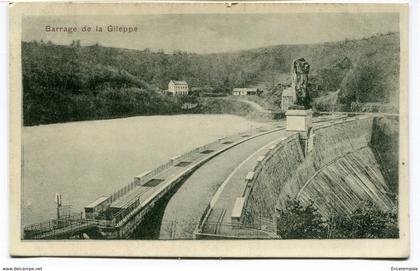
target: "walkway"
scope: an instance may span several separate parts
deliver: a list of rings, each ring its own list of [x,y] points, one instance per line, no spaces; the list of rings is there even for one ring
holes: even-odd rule
[[[252,163],[251,159],[247,160],[250,157],[254,158],[272,143],[280,139],[286,133],[283,129],[278,131],[260,136],[249,140],[238,145],[222,153],[202,166],[193,173],[172,197],[169,201],[164,212],[163,221],[176,221],[176,230],[174,234],[173,229],[168,230],[166,223],[162,223],[160,239],[168,239],[172,238],[181,239],[191,239],[195,228],[202,215],[206,212],[206,208],[216,192],[226,179],[233,172],[237,172],[238,165],[249,166],[245,161]],[[240,172],[247,169],[241,167]],[[284,126],[285,122],[280,122]]]
[[[283,130],[276,135],[278,135],[275,140],[271,141],[253,153],[245,160],[237,166],[225,180],[219,190],[212,199],[215,203],[213,209],[208,217],[206,222],[231,223],[231,218],[232,212],[236,199],[243,196],[243,193],[247,184],[245,180],[248,173],[254,169],[260,156],[264,156],[269,150],[270,147],[285,139],[290,133]]]
[[[124,210],[134,203],[138,202],[134,208],[140,205],[145,206],[155,199],[156,195],[162,192],[169,186],[174,185],[180,178],[184,174],[199,167],[203,163],[227,149],[233,148],[235,149],[239,149],[246,145],[253,145],[253,142],[258,142],[267,137],[273,137],[269,131],[271,129],[276,129],[276,127],[260,129],[242,133],[236,135],[221,139],[206,146],[205,150],[192,152],[186,156],[183,156],[176,158],[174,163],[166,169],[160,172],[144,184],[135,186],[134,188],[124,195],[120,197],[111,204],[111,208],[115,210]],[[258,137],[251,138],[256,135]],[[264,133],[269,133],[265,135]]]

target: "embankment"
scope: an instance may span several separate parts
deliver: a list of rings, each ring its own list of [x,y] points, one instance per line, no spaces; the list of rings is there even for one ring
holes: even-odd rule
[[[273,220],[277,209],[283,209],[288,197],[300,199],[305,204],[312,200],[322,215],[327,218],[333,211],[340,214],[351,214],[364,201],[372,201],[380,210],[387,211],[393,208],[394,204],[390,195],[391,189],[389,184],[397,183],[399,177],[392,173],[398,172],[397,161],[395,155],[385,155],[387,151],[395,148],[395,132],[388,131],[389,127],[395,127],[395,120],[382,120],[371,118],[345,120],[331,124],[327,124],[314,128],[315,137],[312,151],[305,157],[303,153],[297,136],[288,141],[278,145],[264,164],[256,177],[246,205],[245,222],[251,222],[261,217]],[[392,168],[388,177],[384,176],[383,169]],[[377,158],[378,154],[383,158],[380,162]],[[383,145],[381,141],[386,141],[388,145]]]
[[[237,115],[256,121],[272,121],[275,116],[271,112],[267,112],[263,110],[258,110],[253,106],[249,103],[240,100],[227,98],[203,97],[199,99],[200,108],[199,109],[200,113],[211,114],[230,114]]]

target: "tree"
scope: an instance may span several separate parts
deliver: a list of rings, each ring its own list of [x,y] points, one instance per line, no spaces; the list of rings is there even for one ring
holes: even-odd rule
[[[375,102],[388,102],[389,98],[389,81],[395,73],[387,72],[384,68],[384,64],[381,64],[382,60],[378,60],[369,54],[368,54],[359,62],[357,66],[350,71],[343,80],[341,86],[343,90],[340,94],[340,102],[350,107],[352,102],[360,103]]]
[[[399,234],[397,214],[396,212],[392,211],[387,212],[381,211],[371,202],[363,202],[361,207],[357,208],[350,216],[342,216],[335,214],[331,216],[335,218],[330,218],[329,224],[331,231],[331,238],[343,239],[356,238],[398,238]]]
[[[369,201],[362,202],[361,206],[349,215],[339,213],[332,211],[328,218],[323,218],[314,205],[314,203],[311,199],[308,204],[304,204],[298,200],[288,197],[286,204],[284,209],[279,211],[279,216],[277,220],[277,232],[280,237],[284,239],[318,239],[322,238],[335,239],[344,239],[367,238],[371,239],[378,238],[398,238],[399,234],[397,211],[395,210],[385,211],[379,210],[375,204]]]
[[[298,200],[288,197],[286,204],[286,208],[280,211],[277,226],[277,233],[284,239],[318,239],[326,237],[326,226],[313,201],[310,201],[309,204],[304,205]]]

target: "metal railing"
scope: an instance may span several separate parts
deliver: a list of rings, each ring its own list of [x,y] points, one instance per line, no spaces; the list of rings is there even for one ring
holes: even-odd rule
[[[73,214],[57,219],[52,219],[44,222],[32,224],[24,227],[23,233],[24,235],[24,239],[38,239],[45,235],[49,235],[53,236],[59,231],[63,231],[63,229],[69,230],[73,230],[74,228],[78,227],[82,224],[93,223],[93,222],[89,220],[83,219],[83,213]]]
[[[47,221],[26,226],[23,231],[25,239],[33,239],[42,238],[46,236],[54,236],[58,234],[63,234],[77,230],[83,227],[87,227],[94,224],[103,227],[115,227],[119,223],[126,218],[141,205],[140,193],[138,197],[122,206],[119,211],[115,213],[109,212],[108,214],[102,213],[95,219],[87,219],[83,218],[83,213],[73,214],[69,216],[58,219],[52,219]],[[140,177],[136,177],[134,181],[131,182],[112,194],[108,199],[108,205],[130,192],[137,186],[145,183],[177,163],[181,161],[188,160],[206,150],[214,150],[227,140],[234,142],[239,140],[243,140],[243,135],[252,136],[261,133],[257,128],[255,128],[245,132],[231,136],[228,138],[224,137],[223,140],[218,140],[193,149],[173,159],[172,159]],[[146,191],[142,191],[142,194]]]
[[[205,221],[207,222],[204,222],[200,231],[196,231],[194,234],[196,239],[279,239],[275,231],[275,226],[271,222],[253,224],[233,223],[226,223]]]
[[[137,186],[145,183],[158,175],[172,166],[176,165],[178,162],[182,161],[189,160],[200,153],[206,150],[214,149],[217,145],[221,144],[225,140],[229,140],[225,136],[224,140],[218,140],[193,149],[183,154],[172,159],[140,177],[136,177],[134,181],[121,188],[117,192],[113,193],[110,197],[111,202],[113,202],[125,195],[131,191]],[[128,214],[140,204],[140,202],[133,202],[126,205],[123,209],[131,209],[128,211],[122,210],[113,216],[111,224],[117,223],[123,219],[124,215]],[[254,128],[247,131],[231,136],[232,140],[236,137],[243,139],[242,136],[245,135],[254,135],[262,132],[257,129],[259,128]]]
[[[136,177],[134,181],[131,182],[117,191],[111,194],[111,202],[113,202],[125,195],[132,190],[137,186],[150,180],[169,168],[179,162],[185,160],[189,159],[203,151],[208,150],[212,146],[213,146],[218,142],[211,142],[211,143],[195,148],[179,156],[174,159],[172,159],[165,163],[152,170],[143,176],[139,178]]]

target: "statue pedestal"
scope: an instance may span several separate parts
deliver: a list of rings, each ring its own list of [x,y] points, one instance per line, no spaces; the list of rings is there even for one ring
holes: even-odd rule
[[[286,112],[286,130],[289,131],[298,132],[299,136],[299,140],[302,150],[303,155],[306,157],[313,149],[314,137],[315,136],[312,129],[312,110],[296,109],[291,109]]]
[[[286,111],[286,131],[307,132],[312,126],[312,111],[311,109],[307,110],[301,109],[303,110],[298,110],[292,109]]]

